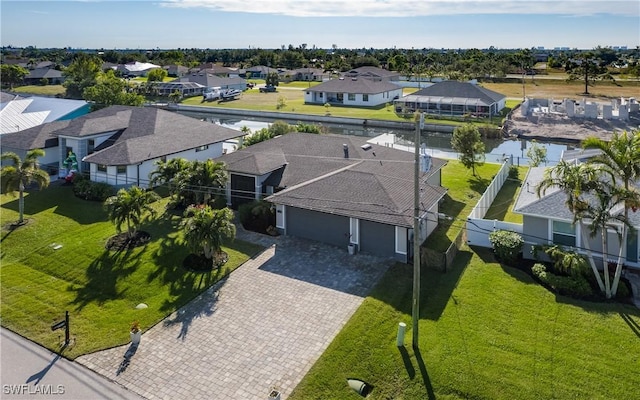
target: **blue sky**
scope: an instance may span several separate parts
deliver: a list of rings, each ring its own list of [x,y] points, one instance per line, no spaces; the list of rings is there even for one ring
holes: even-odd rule
[[[136,49],[205,48],[275,48],[305,44],[309,47],[329,48],[335,45],[339,48],[487,48],[491,46],[498,48],[564,47],[590,49],[600,46],[625,46],[632,48],[640,46],[640,1],[548,0],[342,0],[134,0],[126,1],[106,0],[60,1],[2,0],[0,4],[0,43],[4,46],[60,47],[109,49],[124,48]]]

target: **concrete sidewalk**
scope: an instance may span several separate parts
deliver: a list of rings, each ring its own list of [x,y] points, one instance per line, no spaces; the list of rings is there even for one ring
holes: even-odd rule
[[[293,238],[260,236],[263,244],[275,243],[237,269],[224,281],[206,291],[193,301],[144,333],[139,347],[126,363],[124,357],[130,346],[124,346],[79,357],[76,361],[149,399],[266,399],[271,388],[277,388],[285,399],[309,370],[387,269],[391,261],[363,255],[348,256],[346,249]],[[247,233],[239,232],[239,238],[243,238]]]

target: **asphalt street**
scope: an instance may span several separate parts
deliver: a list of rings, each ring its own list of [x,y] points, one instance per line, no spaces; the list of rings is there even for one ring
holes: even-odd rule
[[[81,365],[68,360],[4,328],[0,328],[0,378],[2,385],[0,399],[65,400],[98,400],[105,399],[142,400],[143,398]]]

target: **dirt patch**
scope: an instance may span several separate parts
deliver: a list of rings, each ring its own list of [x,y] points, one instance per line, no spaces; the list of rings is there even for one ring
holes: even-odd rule
[[[638,116],[632,116],[629,121],[576,118],[571,118],[561,115],[548,114],[536,116],[521,116],[518,109],[513,114],[511,119],[507,123],[507,131],[510,136],[515,136],[519,138],[558,141],[562,141],[579,142],[589,137],[597,137],[604,140],[610,140],[613,132],[625,131],[630,132],[638,127],[640,120]]]

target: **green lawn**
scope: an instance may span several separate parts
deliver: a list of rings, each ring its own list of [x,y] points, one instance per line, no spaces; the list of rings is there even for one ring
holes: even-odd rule
[[[522,183],[521,179],[525,177],[528,170],[528,166],[521,166],[519,169],[519,180],[514,180],[508,179],[503,185],[486,214],[484,219],[495,219],[501,221],[516,223],[522,224],[523,220],[522,214],[517,214],[513,212],[513,208],[521,187]]]
[[[411,266],[398,264],[390,269],[288,399],[292,400],[329,399],[357,399],[362,398],[347,386],[346,379],[355,376],[374,386],[368,399],[531,399],[590,399],[625,400],[637,397],[640,380],[638,372],[640,348],[640,311],[633,306],[614,303],[596,303],[577,301],[552,294],[518,270],[501,266],[494,261],[489,251],[483,250],[476,253],[467,248],[458,255],[451,270],[445,274],[429,270],[423,272],[418,352],[413,351],[411,323],[412,272]],[[405,348],[395,347],[398,322],[407,323]]]
[[[259,251],[258,246],[236,240],[223,249],[229,253],[230,259],[220,272],[200,273],[189,272],[182,267],[182,261],[189,251],[180,243],[181,235],[177,226],[180,218],[163,213],[166,199],[155,203],[160,212],[155,220],[141,228],[152,234],[152,239],[146,246],[125,252],[110,252],[105,250],[106,239],[115,234],[115,228],[107,219],[100,203],[83,201],[72,195],[71,187],[55,185],[47,189],[28,194],[25,199],[25,216],[30,223],[13,231],[7,229],[10,223],[17,220],[17,198],[2,194],[0,220],[2,224],[1,312],[3,325],[53,350],[59,350],[60,336],[64,337],[63,330],[52,332],[50,326],[52,322],[62,319],[66,310],[70,312],[71,334],[76,343],[64,351],[65,356],[71,358],[93,351],[127,343],[129,339],[129,327],[132,321],[139,320],[144,331],[186,303],[212,284],[225,276]],[[146,303],[149,308],[138,310],[134,307],[140,303]],[[57,250],[53,248],[56,244],[63,246]]]
[[[440,220],[438,226],[430,236],[426,245],[431,249],[444,252],[463,228],[467,217],[482,195],[501,166],[500,164],[487,163],[475,169],[477,176],[473,176],[472,171],[466,168],[457,160],[448,160],[442,171],[442,186],[448,189],[448,192],[439,208],[440,212],[455,218],[451,220]]]
[[[48,85],[44,86],[38,85],[26,85],[13,88],[13,92],[20,93],[36,95],[52,96],[61,95],[65,95],[65,88],[61,85]]]

